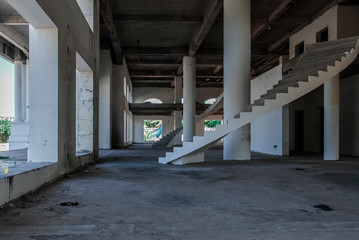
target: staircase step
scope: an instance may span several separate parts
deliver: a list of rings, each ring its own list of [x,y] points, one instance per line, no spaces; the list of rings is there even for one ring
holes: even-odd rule
[[[354,43],[357,41],[358,37],[356,36],[357,37],[352,37],[340,39],[317,43],[309,44],[306,47],[307,50],[317,49],[321,49],[333,46],[343,46],[348,43],[348,44],[353,43]]]
[[[334,76],[336,74],[344,67],[349,65],[358,54],[358,49],[355,49],[355,56],[351,55],[351,57],[346,60],[341,57],[346,57],[344,53],[339,53],[336,55],[328,55],[326,52],[330,49],[344,48],[339,50],[342,51],[347,52],[354,44],[347,44],[346,40],[342,40],[337,42],[326,43],[316,48],[314,46],[307,51],[311,54],[303,54],[302,61],[293,68],[293,70],[275,85],[252,104],[247,106],[244,110],[237,114],[234,118],[243,117],[247,117],[242,121],[231,121],[234,119],[231,119],[224,125],[217,126],[216,131],[206,132],[205,133],[204,137],[195,136],[192,143],[184,143],[184,148],[173,148],[176,154],[172,153],[166,154],[166,158],[159,158],[160,163],[168,163],[197,151],[203,151],[203,149],[214,143],[216,139],[219,139],[227,135],[229,132],[239,128],[251,121],[252,121],[268,112],[286,104],[300,97],[319,86],[318,84],[308,80],[309,76],[318,75],[318,71],[326,71],[329,64],[334,66],[335,60],[341,60],[340,68],[336,68],[336,72],[328,72],[330,76]],[[293,91],[294,95],[282,94],[278,93],[288,93],[290,87],[302,87],[304,88],[297,91]],[[321,84],[325,82],[325,80],[320,78],[317,81]],[[316,51],[316,57],[312,56],[313,51]],[[280,95],[280,100],[277,100],[278,95]],[[232,124],[241,124],[239,125],[234,125]],[[352,42],[358,42],[356,40]]]

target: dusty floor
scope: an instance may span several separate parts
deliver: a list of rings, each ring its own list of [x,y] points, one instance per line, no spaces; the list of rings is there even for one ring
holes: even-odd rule
[[[277,159],[255,155],[255,160],[248,162],[216,162],[222,155],[222,149],[212,149],[205,154],[208,163],[182,167],[156,164],[156,158],[158,151],[133,145],[130,149],[103,151],[100,162],[81,171],[73,174],[23,199],[14,206],[0,210],[0,239],[35,239],[39,240],[60,239],[182,239],[315,239],[359,239],[359,158],[349,158],[336,162],[323,162],[319,156],[306,156]],[[326,211],[315,207],[320,204],[327,205],[333,211]]]

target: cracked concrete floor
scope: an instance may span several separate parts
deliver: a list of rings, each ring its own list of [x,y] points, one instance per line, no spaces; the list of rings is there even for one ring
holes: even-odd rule
[[[285,158],[276,158],[254,154],[254,160],[247,162],[217,162],[221,159],[222,149],[212,149],[206,152],[206,163],[182,167],[156,164],[156,158],[159,152],[142,145],[134,145],[128,149],[118,150],[102,151],[99,162],[85,169],[67,176],[35,193],[27,196],[13,206],[0,210],[0,239],[34,239],[38,240],[63,239],[194,239],[341,239],[359,239],[359,158],[344,158],[343,161],[327,162],[320,160],[320,156],[308,156]],[[334,211],[326,211],[313,207],[320,204],[328,205]]]

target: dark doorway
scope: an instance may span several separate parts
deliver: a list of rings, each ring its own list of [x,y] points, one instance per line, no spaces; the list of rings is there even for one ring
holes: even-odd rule
[[[295,151],[304,151],[304,111],[302,110],[300,111],[295,111],[295,121],[294,125],[295,129]]]
[[[323,153],[324,151],[324,109],[323,107],[319,107],[320,113],[320,153]]]
[[[304,52],[304,41],[300,43],[295,46],[295,56],[298,56]]]
[[[329,36],[328,27],[327,27],[323,29],[316,34],[316,41],[319,42],[325,42],[329,40]]]

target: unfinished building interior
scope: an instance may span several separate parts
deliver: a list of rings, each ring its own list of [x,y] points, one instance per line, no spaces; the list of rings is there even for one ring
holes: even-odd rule
[[[0,172],[0,239],[344,239],[359,239],[359,211],[355,203],[359,202],[359,26],[359,2],[355,0],[66,0],[59,1],[38,0],[0,0],[0,56],[13,63],[15,70],[15,119],[11,124],[10,151],[0,153],[21,164],[12,164],[8,173]]]

